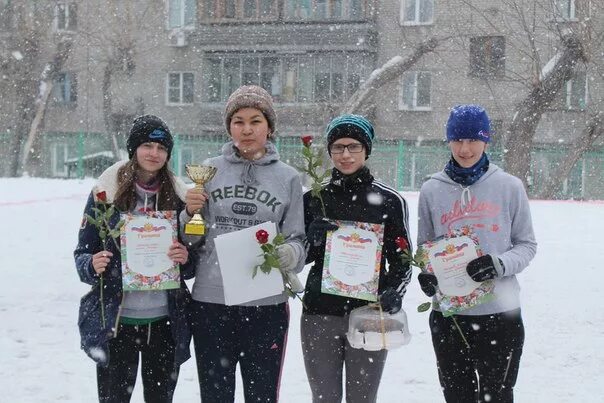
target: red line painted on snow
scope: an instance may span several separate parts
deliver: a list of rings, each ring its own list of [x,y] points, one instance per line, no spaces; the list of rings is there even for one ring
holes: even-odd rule
[[[67,196],[50,198],[40,199],[26,200],[16,201],[0,202],[0,207],[8,206],[21,205],[33,204],[40,203],[51,202],[59,200],[72,200],[84,198],[88,194],[74,194]]]

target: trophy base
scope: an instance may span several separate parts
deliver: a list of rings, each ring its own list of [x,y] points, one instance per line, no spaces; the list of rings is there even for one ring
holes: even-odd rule
[[[200,214],[196,213],[189,222],[185,224],[184,232],[188,235],[205,235],[205,224]]]
[[[205,235],[205,225],[203,224],[191,223],[186,223],[185,226],[184,230],[185,234],[190,235]]]

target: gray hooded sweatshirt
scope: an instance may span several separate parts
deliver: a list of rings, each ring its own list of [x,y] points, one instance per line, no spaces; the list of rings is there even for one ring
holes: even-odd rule
[[[527,267],[535,254],[537,245],[533,230],[528,198],[522,183],[518,178],[506,173],[494,164],[490,164],[489,169],[475,184],[465,187],[453,181],[444,171],[434,174],[421,186],[418,209],[418,245],[447,234],[450,230],[470,226],[478,238],[483,252],[498,257],[503,263],[506,273],[499,273],[500,277],[495,278],[494,299],[459,313],[463,315],[484,315],[509,311],[520,307],[519,285],[515,275]]]
[[[293,247],[297,258],[296,272],[300,272],[304,267],[305,251],[303,246],[304,230],[302,187],[298,172],[293,168],[279,160],[279,155],[274,144],[269,141],[266,145],[266,154],[258,160],[251,161],[243,158],[238,154],[233,142],[227,142],[222,149],[222,155],[205,161],[204,165],[217,167],[217,172],[213,179],[204,186],[209,198],[202,212],[206,225],[206,242],[201,252],[192,293],[193,299],[203,302],[225,304],[222,278],[215,248],[214,240],[217,236],[271,221],[277,223],[277,230],[285,236],[286,242]],[[247,306],[270,305],[287,301],[288,296],[286,293],[241,304]],[[233,253],[237,252],[237,245],[233,245]],[[186,222],[191,218],[181,216]]]

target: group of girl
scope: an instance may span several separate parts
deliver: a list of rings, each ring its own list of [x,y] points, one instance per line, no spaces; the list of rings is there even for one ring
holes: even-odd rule
[[[168,126],[159,118],[148,114],[135,119],[126,142],[130,161],[117,163],[102,173],[86,204],[85,213],[92,216],[100,193],[108,206],[116,206],[108,226],[116,226],[121,212],[142,213],[155,210],[176,210],[179,238],[167,252],[170,259],[181,266],[180,289],[140,292],[123,290],[119,240],[106,243],[93,223],[83,219],[74,259],[81,280],[93,286],[81,301],[79,323],[83,350],[97,363],[98,398],[102,402],[129,402],[135,383],[140,360],[145,402],[172,402],[180,365],[190,357],[190,338],[194,341],[201,402],[234,402],[236,367],[239,363],[246,402],[277,402],[290,318],[287,293],[235,305],[226,305],[215,241],[217,236],[245,228],[250,220],[240,220],[239,195],[267,195],[245,200],[253,205],[255,222],[273,221],[286,241],[276,249],[281,271],[294,275],[311,263],[305,289],[300,330],[305,367],[314,402],[341,402],[345,390],[346,402],[375,402],[387,352],[351,348],[346,338],[350,311],[368,302],[320,292],[327,233],[337,229],[336,220],[370,222],[384,226],[378,297],[382,310],[392,313],[399,311],[412,273],[410,265],[401,259],[400,238],[410,245],[408,204],[397,191],[374,178],[366,164],[372,150],[375,133],[371,122],[359,115],[341,115],[330,122],[326,130],[326,147],[334,169],[317,197],[303,191],[298,171],[281,161],[274,142],[277,119],[270,94],[258,86],[241,86],[228,98],[225,111],[225,126],[231,140],[222,147],[221,155],[203,162],[217,168],[216,174],[205,186],[205,191],[190,189],[167,168],[174,142]],[[495,401],[510,402],[524,340],[515,274],[525,268],[536,251],[527,199],[521,183],[489,162],[484,150],[490,138],[487,116],[483,109],[473,106],[451,111],[447,134],[452,156],[444,171],[425,183],[420,194],[418,243],[433,239],[456,227],[491,220],[499,230],[477,229],[487,240],[483,246],[488,257],[468,265],[468,273],[478,280],[493,279],[507,296],[460,316],[472,348],[460,353],[450,346],[459,335],[452,330],[452,321],[433,310],[430,322],[441,384],[447,402]],[[441,218],[460,200],[475,203],[491,202],[497,211],[481,216],[463,214],[445,223]],[[199,210],[206,221],[207,235],[185,235],[184,227]],[[433,295],[438,286],[435,276],[420,275],[420,286],[427,295]],[[183,280],[195,276],[191,294]],[[487,345],[493,337],[498,345]]]

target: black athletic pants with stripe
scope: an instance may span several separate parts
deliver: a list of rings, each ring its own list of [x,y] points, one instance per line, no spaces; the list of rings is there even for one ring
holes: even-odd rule
[[[262,306],[231,306],[193,301],[191,308],[191,320],[201,397],[202,403],[226,403],[234,401],[235,391],[235,369],[239,362],[246,402],[265,402],[270,403],[278,401],[282,367],[285,352],[289,322],[289,311],[287,303]]]
[[[451,317],[444,317],[440,312],[432,311],[430,317],[430,325],[434,349],[436,354],[439,379],[447,403],[470,403],[474,402],[513,403],[513,388],[516,382],[524,341],[524,328],[520,309],[497,314],[476,316],[464,315],[454,315],[459,329]],[[469,344],[469,349],[460,334],[460,329]]]

